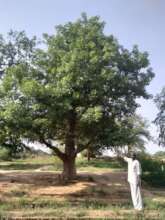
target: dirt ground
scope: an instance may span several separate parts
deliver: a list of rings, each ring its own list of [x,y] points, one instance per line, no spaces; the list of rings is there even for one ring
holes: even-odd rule
[[[13,195],[13,191],[15,194],[15,196],[20,196],[25,194],[29,198],[51,197],[57,201],[68,201],[78,206],[79,202],[86,201],[99,201],[99,203],[104,203],[114,205],[118,205],[130,203],[131,200],[129,186],[127,182],[127,176],[126,172],[100,172],[94,173],[82,172],[78,173],[78,179],[68,184],[62,184],[60,181],[60,174],[57,172],[36,171],[30,172],[2,171],[4,172],[0,172],[0,201],[2,202],[9,199],[12,200],[16,199]],[[165,199],[165,191],[158,189],[150,188],[144,184],[142,189],[143,197],[146,197],[152,200],[161,200]],[[97,216],[93,219],[101,218],[102,216],[107,217],[116,218],[116,212],[112,211],[104,210],[89,210],[88,216],[91,217]],[[120,211],[120,214],[125,214],[130,213],[134,209],[126,208]],[[153,210],[153,211],[147,214],[154,219],[158,219],[155,217],[158,213]],[[17,213],[14,214],[17,216]]]
[[[111,172],[107,173],[101,172],[97,173],[90,173],[84,172],[78,173],[78,179],[68,184],[62,184],[59,179],[60,174],[57,172],[23,172],[5,171],[2,173],[0,173],[0,186],[1,198],[5,192],[8,192],[18,187],[24,187],[24,191],[25,190],[30,188],[29,195],[45,195],[61,197],[64,196],[74,196],[75,194],[81,196],[87,196],[92,192],[88,189],[94,188],[97,190],[104,189],[103,198],[105,199],[118,201],[116,200],[125,200],[130,198],[130,193],[129,186],[127,182],[127,176],[126,172]],[[152,197],[153,195],[153,191],[149,191],[148,189],[143,188],[143,194]]]

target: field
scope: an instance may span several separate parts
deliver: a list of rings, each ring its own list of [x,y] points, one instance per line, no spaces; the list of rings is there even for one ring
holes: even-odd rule
[[[40,156],[22,160],[18,160],[0,163],[0,219],[160,219],[165,220],[165,188],[154,188],[148,185],[144,182],[142,183],[144,203],[145,208],[143,212],[137,212],[133,210],[130,195],[129,186],[126,180],[127,176],[125,167],[115,161],[96,160],[96,158],[90,162],[80,158],[77,160],[78,174],[77,180],[67,184],[60,182],[59,175],[61,171],[61,163],[56,157]]]

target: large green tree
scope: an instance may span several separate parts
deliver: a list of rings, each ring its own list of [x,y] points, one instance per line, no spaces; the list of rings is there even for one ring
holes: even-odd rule
[[[91,144],[96,143],[100,146],[110,147],[124,142],[126,138],[122,136],[122,128],[127,122],[127,117],[133,114],[138,106],[136,99],[140,97],[147,99],[151,96],[146,92],[146,87],[150,82],[154,75],[149,67],[149,62],[147,53],[141,53],[136,46],[130,51],[120,46],[115,38],[104,34],[104,22],[100,21],[99,17],[94,17],[88,18],[84,13],[81,18],[75,22],[58,26],[54,35],[50,36],[46,34],[44,36],[45,44],[47,48],[43,50],[39,49],[35,55],[35,60],[31,63],[23,62],[7,69],[6,74],[1,85],[1,110],[0,114],[1,120],[5,122],[5,126],[14,134],[19,135],[22,139],[26,138],[30,141],[37,141],[44,144],[54,152],[63,162],[63,177],[70,179],[74,178],[76,174],[75,160],[78,153],[87,148]]]
[[[158,136],[159,145],[165,146],[165,86],[160,93],[161,94],[158,94],[155,98],[155,102],[159,111],[155,120],[156,121],[154,121],[158,128],[159,132],[159,138]]]

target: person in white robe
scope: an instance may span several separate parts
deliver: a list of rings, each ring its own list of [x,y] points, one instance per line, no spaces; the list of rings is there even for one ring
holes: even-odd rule
[[[136,155],[135,153],[132,153],[130,158],[125,156],[123,158],[128,164],[128,181],[130,185],[132,201],[133,203],[134,209],[140,211],[143,209],[143,204],[141,192],[141,174],[142,172],[140,162],[137,160]]]

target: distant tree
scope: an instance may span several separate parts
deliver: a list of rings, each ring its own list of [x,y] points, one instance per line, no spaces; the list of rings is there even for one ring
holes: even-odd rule
[[[82,156],[86,157],[88,161],[90,161],[92,157],[93,158],[94,158],[102,156],[104,152],[104,148],[103,148],[99,146],[95,145],[91,146],[93,145],[89,146],[88,147],[88,148],[83,151],[82,150],[82,154],[81,152]]]
[[[156,118],[154,122],[157,126],[159,131],[159,138],[158,136],[159,145],[165,146],[165,87],[164,87],[161,92],[161,93],[156,96],[155,98],[155,102],[159,111]]]
[[[39,141],[52,150],[62,161],[64,166],[63,171],[63,177],[67,179],[73,179],[76,175],[75,159],[77,154],[90,146],[102,146],[109,147],[118,144],[123,144],[127,138],[122,134],[122,129],[127,122],[127,117],[133,115],[138,105],[136,99],[140,97],[147,99],[151,96],[146,91],[146,87],[150,82],[154,75],[149,67],[149,62],[147,53],[140,53],[136,45],[131,52],[121,47],[113,36],[106,36],[103,31],[104,29],[104,22],[100,22],[99,17],[88,18],[84,13],[81,18],[75,22],[61,25],[56,28],[56,34],[51,36],[45,34],[44,37],[47,49],[37,51],[35,60],[32,64],[22,63],[7,69],[6,74],[0,87],[1,103],[1,110],[0,115],[8,129],[21,138],[28,138],[29,141]],[[64,150],[61,150],[60,145],[64,146]]]
[[[10,67],[14,65],[17,65],[23,62],[30,62],[32,58],[34,55],[34,49],[36,45],[36,37],[34,37],[31,39],[29,39],[24,31],[19,32],[11,30],[7,35],[7,39],[3,39],[5,38],[1,35],[0,36],[0,71],[1,75],[5,72],[6,68]]]
[[[29,65],[32,61],[34,57],[34,53],[36,45],[36,37],[31,38],[31,39],[27,37],[26,33],[23,31],[19,32],[11,30],[7,35],[6,39],[1,34],[0,37],[0,75],[1,81],[5,78],[5,74],[8,75],[9,68],[14,67],[15,67],[22,64],[27,65],[25,64]],[[23,143],[21,138],[19,134],[16,133],[18,132],[13,132],[14,128],[16,131],[17,129],[14,124],[10,124],[8,125],[5,118],[3,114],[3,106],[4,102],[7,103],[8,99],[3,90],[3,93],[1,89],[0,100],[0,106],[1,110],[0,115],[0,145],[8,149],[10,158],[11,157],[13,157],[19,153],[24,150],[24,148],[28,149],[28,147]],[[16,96],[16,91],[14,91],[14,79],[11,79],[10,83],[7,79],[8,77],[4,80],[7,80],[9,85],[12,81],[13,83],[13,87],[12,96],[10,93],[10,97],[13,101],[17,98],[15,97],[14,96],[14,92]]]
[[[127,124],[122,128],[123,134],[122,132],[123,137],[122,140],[125,136],[125,142],[122,142],[126,145],[125,146],[121,145],[122,146],[118,145],[113,147],[112,150],[119,153],[120,155],[121,151],[125,151],[125,153],[127,153],[131,151],[140,152],[144,152],[145,150],[145,145],[147,141],[152,140],[152,138],[148,129],[149,125],[148,125],[147,121],[140,116],[136,114],[127,119]]]
[[[157,151],[154,155],[154,157],[162,159],[165,159],[165,151]]]

